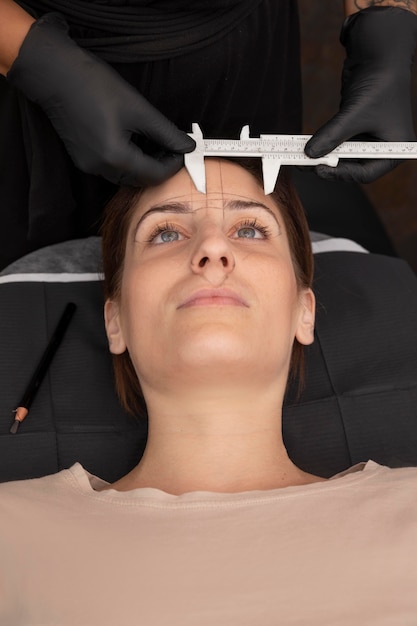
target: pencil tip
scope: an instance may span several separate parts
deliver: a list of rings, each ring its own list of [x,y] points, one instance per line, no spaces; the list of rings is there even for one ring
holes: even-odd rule
[[[13,434],[16,434],[18,430],[20,423],[20,421],[15,419],[11,427],[9,432]]]

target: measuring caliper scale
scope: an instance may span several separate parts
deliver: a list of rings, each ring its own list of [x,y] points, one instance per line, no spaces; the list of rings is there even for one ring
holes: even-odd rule
[[[196,149],[192,152],[185,154],[185,166],[198,191],[206,194],[206,183],[204,158],[208,156],[228,157],[260,157],[262,162],[264,189],[265,194],[270,194],[274,190],[281,165],[315,166],[319,164],[324,164],[335,167],[341,159],[417,159],[417,142],[396,142],[352,141],[345,142],[323,157],[317,158],[310,158],[304,152],[304,148],[311,135],[262,135],[258,138],[250,138],[249,133],[249,126],[243,126],[239,140],[225,139],[205,139],[198,124],[193,122],[191,137],[196,141]]]

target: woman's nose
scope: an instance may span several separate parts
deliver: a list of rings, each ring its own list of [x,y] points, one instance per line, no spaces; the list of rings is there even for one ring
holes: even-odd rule
[[[213,284],[220,284],[230,272],[232,272],[235,266],[235,260],[230,240],[219,228],[215,227],[210,229],[207,233],[201,234],[191,260],[191,266],[194,273],[203,275]]]

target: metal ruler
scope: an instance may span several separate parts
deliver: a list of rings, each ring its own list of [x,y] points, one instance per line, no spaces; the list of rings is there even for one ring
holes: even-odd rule
[[[306,156],[303,148],[312,135],[262,135],[258,138],[249,138],[249,126],[243,126],[239,140],[219,139],[204,139],[202,132],[198,124],[194,123],[190,135],[196,141],[196,147],[194,151],[185,155],[185,166],[198,191],[205,193],[206,189],[204,158],[210,156],[260,157],[262,161],[264,188],[265,195],[271,193],[274,189],[281,165],[314,166],[320,164],[324,164],[335,167],[339,160],[348,158],[359,159],[417,159],[417,142],[380,142],[354,141],[344,142],[331,152],[321,158],[313,159]]]

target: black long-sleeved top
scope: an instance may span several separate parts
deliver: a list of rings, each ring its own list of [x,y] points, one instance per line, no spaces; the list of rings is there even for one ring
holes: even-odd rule
[[[63,13],[70,26],[70,34],[77,43],[108,62],[149,101],[183,130],[190,131],[192,122],[198,122],[206,137],[237,137],[243,125],[249,124],[253,137],[263,133],[296,133],[301,131],[301,109],[298,18],[296,2],[291,0],[105,0],[27,0],[18,3],[36,17],[51,11]],[[0,78],[0,266],[44,245],[97,233],[103,207],[117,188],[101,178],[83,173],[73,165],[63,145],[43,112]]]

